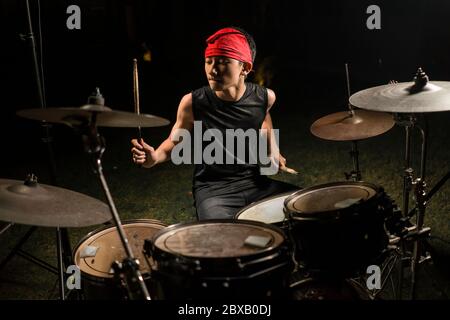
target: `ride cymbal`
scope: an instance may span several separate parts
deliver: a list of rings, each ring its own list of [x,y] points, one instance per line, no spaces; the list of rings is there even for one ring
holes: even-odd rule
[[[79,108],[72,107],[64,108],[48,108],[26,109],[18,111],[17,115],[28,119],[44,121],[52,123],[60,123],[72,126],[79,125],[90,122],[94,114],[96,115],[96,125],[102,127],[156,127],[168,125],[170,122],[166,119],[156,116],[148,114],[139,114],[121,111],[115,111],[110,108],[104,106],[87,104]]]
[[[368,110],[383,112],[402,113],[424,113],[433,112],[450,111],[450,82],[442,81],[435,81],[433,82],[428,82],[421,88],[417,88],[416,82],[410,82],[396,83],[378,86],[360,91],[352,95],[349,100],[350,104],[356,107]]]
[[[108,205],[96,199],[80,193],[61,188],[43,184],[39,184],[35,181],[23,181],[7,179],[0,179],[0,220],[21,224],[37,226],[56,227],[82,227],[101,224],[111,220],[111,214]]]
[[[395,123],[391,114],[361,110],[353,110],[353,113],[349,111],[338,112],[323,117],[317,120],[312,124],[310,129],[313,134],[321,139],[337,141],[348,141],[365,139],[385,133],[393,127]]]

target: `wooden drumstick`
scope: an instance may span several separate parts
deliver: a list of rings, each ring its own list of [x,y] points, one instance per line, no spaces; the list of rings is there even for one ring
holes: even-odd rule
[[[284,172],[296,175],[300,173],[295,170],[291,168],[287,167],[280,167],[280,169]]]
[[[139,86],[138,73],[137,60],[135,57],[133,60],[133,89],[134,97],[135,113],[139,115],[140,114],[139,97]],[[138,136],[140,142],[142,139],[141,127],[139,125],[138,128]]]

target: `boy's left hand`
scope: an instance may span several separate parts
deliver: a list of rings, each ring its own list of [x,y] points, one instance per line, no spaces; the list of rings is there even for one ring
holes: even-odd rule
[[[297,174],[299,173],[295,170],[286,166],[286,158],[284,158],[280,153],[279,158],[279,170],[283,171],[281,172],[286,172],[292,174]]]

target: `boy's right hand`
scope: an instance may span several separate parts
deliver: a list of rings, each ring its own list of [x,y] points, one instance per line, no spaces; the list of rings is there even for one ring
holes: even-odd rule
[[[156,153],[153,147],[145,143],[144,139],[132,139],[131,142],[133,146],[131,150],[133,162],[147,168],[153,167],[156,163]]]

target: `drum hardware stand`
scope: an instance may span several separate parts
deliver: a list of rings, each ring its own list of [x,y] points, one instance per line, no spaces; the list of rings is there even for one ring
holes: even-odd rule
[[[362,178],[361,173],[359,167],[359,153],[357,143],[357,141],[352,141],[352,151],[349,152],[353,162],[353,169],[350,173],[344,172],[344,174],[346,178],[346,180],[350,180],[350,179],[356,182],[357,181],[362,181]]]
[[[393,245],[389,245],[387,250],[389,254],[387,261],[384,261],[382,266],[381,271],[382,278],[380,288],[371,290],[367,288],[367,277],[360,276],[359,278],[351,278],[347,280],[350,284],[356,287],[359,291],[363,292],[366,297],[370,300],[376,300],[379,296],[384,291],[389,280],[391,281],[392,287],[392,291],[394,295],[394,299],[398,298],[397,297],[397,291],[394,285],[392,277],[394,270],[395,266],[397,265],[398,261],[402,259],[402,255],[400,251],[397,246]],[[399,240],[397,237],[397,241]]]
[[[55,274],[58,275],[58,269],[44,261],[22,250],[21,248],[37,228],[36,226],[31,226],[28,230],[25,235],[21,238],[8,255],[0,264],[0,270],[2,270],[11,259],[16,255],[17,255]]]
[[[123,290],[127,298],[131,300],[142,299],[151,300],[148,295],[148,299],[143,295],[142,289],[139,282],[135,280],[134,270],[139,270],[139,261],[136,259],[124,259],[123,262],[115,261],[112,264],[112,268],[114,272],[114,279],[120,286]]]
[[[352,150],[349,152],[352,159],[353,165],[353,169],[350,173],[344,172],[344,174],[346,178],[346,180],[360,181],[362,180],[361,173],[359,167],[359,153],[357,143],[357,141],[353,140],[352,143]],[[347,100],[349,100],[351,95],[350,82],[349,76],[348,63],[345,63],[346,79],[347,89],[347,93],[348,95]],[[348,102],[349,114],[350,118],[355,116],[353,106],[349,103]]]
[[[423,227],[425,214],[426,205],[432,197],[444,184],[450,177],[450,172],[447,172],[447,174],[437,182],[435,186],[427,194],[426,189],[426,183],[422,178],[418,178],[413,181],[415,199],[416,201],[416,205],[407,215],[403,220],[407,221],[413,217],[417,213],[415,225],[405,229],[408,231],[404,237],[407,240],[414,240],[413,247],[411,264],[412,284],[410,296],[411,299],[415,299],[416,289],[416,283],[415,279],[417,266],[423,262],[431,260],[430,254],[426,251],[424,256],[420,253],[424,246],[422,242],[418,241],[425,241],[430,235],[431,229],[428,227]],[[424,173],[425,166],[422,165],[422,173]],[[426,136],[424,131],[423,136],[424,138]]]
[[[38,258],[22,250],[21,248],[34,232],[38,228],[35,226],[31,226],[28,230],[25,235],[21,238],[8,255],[0,264],[0,270],[2,270],[11,259],[16,255],[17,255],[59,276],[64,275],[64,273],[61,267],[65,262],[68,266],[70,262],[67,255],[63,255],[63,249],[68,250],[66,244],[62,241],[68,241],[67,234],[65,235],[61,233],[63,231],[67,229],[61,229],[57,230],[57,241],[58,263],[58,268],[57,268]],[[29,174],[25,180],[24,184],[31,186],[37,184],[37,178],[34,174]],[[9,223],[1,230],[0,235],[2,234],[13,225],[13,223]]]
[[[65,281],[64,265],[71,265],[72,258],[67,254],[70,250],[70,244],[68,236],[67,229],[56,227],[56,238],[58,263],[57,268],[21,249],[26,242],[37,229],[37,226],[31,226],[25,234],[16,244],[10,252],[0,264],[0,270],[2,270],[11,259],[16,255],[21,257],[58,276],[59,288],[59,296],[61,300],[65,300],[66,298],[64,286],[65,286]],[[12,224],[10,223],[2,229],[0,234],[4,233]]]
[[[10,223],[6,223],[0,230],[0,235],[1,235],[9,229],[10,227],[14,225],[14,223],[8,222]]]
[[[7,264],[14,255],[18,255],[53,273],[58,274],[59,282],[59,294],[61,300],[65,300],[65,293],[64,288],[65,284],[64,271],[64,267],[73,264],[71,253],[70,242],[67,228],[56,227],[57,257],[58,266],[57,269],[44,261],[37,258],[21,250],[23,245],[37,228],[36,226],[32,226],[27,232],[19,241],[10,253],[0,264],[0,270]],[[20,34],[21,40],[29,40],[32,56],[36,81],[39,104],[42,109],[46,108],[45,97],[45,92],[43,88],[43,83],[41,79],[42,75],[38,63],[35,40],[32,28],[32,23],[31,18],[29,1],[26,0],[28,31],[26,35]],[[43,130],[42,140],[47,146],[48,158],[50,170],[50,179],[52,184],[56,186],[56,167],[52,145],[53,140],[50,134],[51,125],[44,121],[40,123]],[[2,233],[7,229],[3,228]]]
[[[402,240],[409,240],[413,240],[413,248],[409,258],[411,277],[410,299],[416,299],[416,286],[417,268],[418,264],[431,259],[429,254],[422,256],[423,241],[430,235],[430,228],[423,228],[426,206],[428,198],[425,189],[426,187],[425,178],[428,126],[426,117],[423,115],[424,124],[423,128],[417,124],[417,117],[413,114],[406,114],[403,119],[398,113],[395,116],[397,124],[405,127],[405,149],[403,187],[403,209],[402,207],[403,216],[402,220],[406,223],[416,214],[416,221],[411,227],[405,229],[406,232],[401,236]],[[414,180],[414,171],[411,166],[411,129],[415,127],[418,128],[421,134],[422,141],[421,150],[420,177]],[[419,68],[415,78],[415,84],[412,89],[415,93],[419,91],[424,87],[428,81],[428,76]],[[414,191],[415,208],[410,212],[408,211],[409,203],[409,196],[411,191]],[[399,283],[399,294],[401,294],[403,277],[403,269],[401,267]],[[400,245],[403,253],[405,251],[405,242],[401,241]],[[439,188],[443,183],[440,182]]]
[[[92,118],[80,125],[79,129],[81,130],[83,140],[86,152],[92,156],[92,161],[94,168],[94,173],[98,176],[107,201],[122,244],[128,257],[123,260],[122,265],[113,262],[113,269],[125,274],[126,283],[128,287],[134,289],[139,288],[140,292],[129,291],[130,298],[135,299],[141,297],[150,301],[150,297],[139,268],[139,263],[133,253],[126,236],[117,210],[113,200],[104,175],[101,159],[106,148],[104,138],[98,133],[96,125],[96,120],[98,112],[92,112]],[[97,97],[102,100],[100,92],[97,87]],[[98,108],[101,109],[102,105],[98,105]]]

